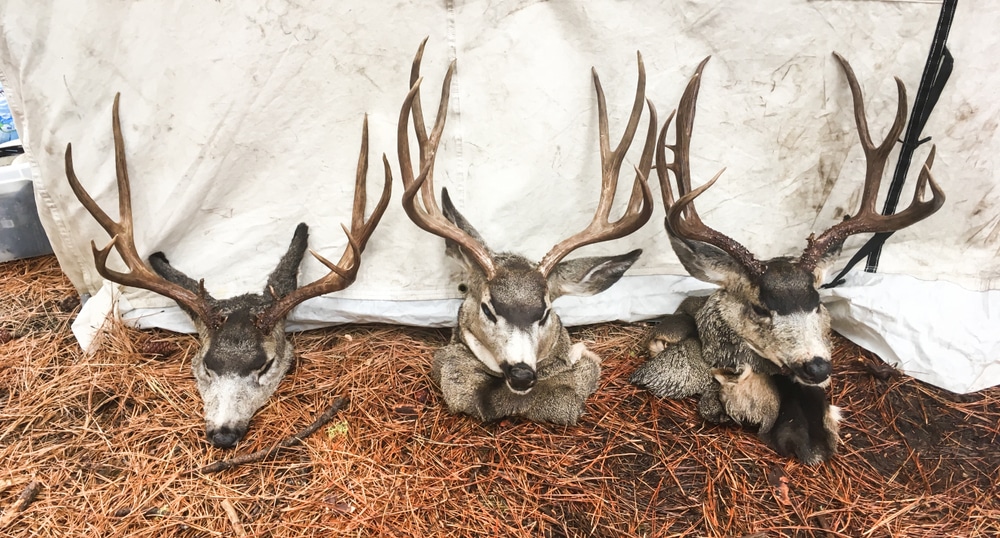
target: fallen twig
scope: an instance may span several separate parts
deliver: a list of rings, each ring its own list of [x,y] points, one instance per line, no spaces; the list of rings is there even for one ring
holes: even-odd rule
[[[283,448],[289,447],[301,442],[305,438],[311,435],[331,420],[347,403],[346,398],[338,398],[327,410],[311,424],[297,433],[284,439],[271,447],[248,454],[241,455],[228,460],[221,460],[194,470],[190,470],[185,474],[209,474],[231,469],[238,466],[263,460],[273,455]]]
[[[42,483],[36,480],[29,483],[19,496],[16,502],[0,516],[0,528],[4,527],[12,521],[32,503],[36,498],[42,487]]]
[[[241,538],[245,538],[247,535],[243,528],[238,514],[229,499],[223,499],[221,503],[222,506],[227,515],[237,537]]]

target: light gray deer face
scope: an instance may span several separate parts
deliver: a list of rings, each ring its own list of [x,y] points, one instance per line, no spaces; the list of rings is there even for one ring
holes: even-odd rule
[[[202,289],[202,285],[170,265],[163,253],[159,252],[150,256],[149,261],[153,269],[165,279],[203,296],[217,322],[209,324],[182,305],[195,324],[201,343],[200,349],[192,362],[192,371],[204,405],[207,438],[217,447],[226,448],[235,445],[246,433],[252,416],[269,399],[292,364],[293,348],[285,338],[283,318],[270,327],[259,328],[259,316],[273,306],[276,299],[287,295],[297,288],[297,272],[307,244],[308,230],[305,224],[299,224],[288,250],[270,276],[263,292],[259,294],[246,294],[223,300],[214,299]]]
[[[636,250],[620,256],[582,258],[559,262],[546,280],[536,264],[517,254],[489,252],[496,268],[496,275],[488,281],[481,268],[455,241],[447,240],[445,253],[461,262],[465,269],[461,288],[466,294],[460,309],[457,330],[461,339],[485,367],[503,376],[509,389],[515,393],[526,394],[535,386],[538,362],[549,355],[565,331],[558,316],[551,308],[552,301],[563,295],[589,296],[602,291],[613,285],[638,258],[642,250]],[[443,212],[446,218],[485,247],[479,234],[454,207],[445,190],[442,197]]]
[[[692,276],[722,286],[705,304],[756,353],[782,368],[787,368],[801,383],[826,385],[831,371],[830,325],[829,314],[819,299],[818,286],[822,284],[826,269],[839,252],[839,248],[828,253],[812,272],[803,268],[796,259],[784,257],[775,258],[761,262],[764,268],[761,275],[753,274],[723,251],[709,244],[693,241],[686,242],[671,236],[671,243],[681,262]]]

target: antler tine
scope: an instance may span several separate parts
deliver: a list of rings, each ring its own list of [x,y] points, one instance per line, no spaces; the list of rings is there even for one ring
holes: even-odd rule
[[[596,69],[591,69],[598,103],[598,119],[600,150],[602,169],[602,190],[595,214],[589,225],[582,231],[558,243],[543,258],[537,270],[546,278],[557,264],[572,251],[589,244],[621,238],[635,231],[647,222],[652,213],[652,195],[648,183],[655,146],[657,121],[655,108],[650,100],[645,98],[645,69],[641,54],[637,51],[638,76],[636,92],[631,114],[622,137],[613,152],[610,147],[610,139],[605,95]],[[616,193],[621,166],[637,130],[644,104],[648,106],[650,114],[650,123],[628,205],[624,214],[615,222],[610,222],[610,213]]]
[[[215,325],[216,319],[204,292],[196,293],[165,279],[150,269],[139,256],[134,241],[129,178],[123,137],[120,126],[119,107],[120,93],[115,94],[112,112],[112,127],[115,152],[116,178],[119,202],[119,221],[113,220],[84,189],[74,171],[71,144],[67,144],[65,156],[66,175],[72,190],[83,206],[112,238],[104,248],[97,249],[95,242],[91,241],[97,271],[103,278],[123,285],[149,290],[174,300],[190,309],[207,325]],[[128,274],[107,268],[107,260],[113,247],[129,270]]]
[[[496,268],[492,256],[487,248],[444,216],[434,197],[433,168],[446,120],[451,84],[456,65],[454,61],[450,64],[442,85],[441,98],[435,123],[428,136],[419,103],[419,92],[422,79],[418,75],[426,38],[418,50],[411,71],[411,87],[401,107],[397,131],[397,150],[402,180],[404,185],[403,206],[410,219],[421,228],[431,233],[456,242],[467,251],[482,269],[488,281],[496,275]],[[415,177],[410,153],[408,130],[408,120],[412,113],[420,152],[420,172]],[[415,199],[419,193],[421,200]]]
[[[945,195],[934,180],[930,170],[935,156],[935,148],[932,148],[921,170],[911,203],[904,211],[891,215],[880,215],[875,206],[886,163],[895,144],[904,128],[907,110],[906,92],[904,84],[898,77],[894,77],[897,88],[897,113],[885,139],[879,145],[875,145],[870,136],[862,91],[850,63],[842,56],[834,51],[835,57],[845,73],[852,95],[855,119],[860,141],[866,157],[866,173],[860,206],[856,215],[833,226],[817,237],[810,236],[807,247],[800,258],[800,264],[807,268],[814,268],[823,255],[851,235],[862,233],[882,233],[896,231],[924,219],[938,210],[945,202]],[[932,189],[932,199],[922,200],[927,184]]]
[[[384,174],[384,184],[379,201],[366,221],[364,217],[367,201],[368,145],[368,118],[365,114],[362,135],[362,140],[357,169],[350,230],[342,224],[348,243],[338,263],[333,263],[313,250],[309,251],[314,257],[330,270],[328,274],[280,298],[269,308],[258,316],[257,322],[258,328],[269,329],[286,316],[294,307],[308,299],[321,295],[344,289],[354,282],[359,271],[362,254],[371,235],[381,219],[388,205],[391,193],[392,175],[387,157],[383,154]]]
[[[721,170],[707,183],[692,191],[690,169],[690,141],[701,79],[704,68],[711,57],[709,56],[700,63],[682,95],[676,116],[675,142],[672,146],[665,143],[666,133],[674,114],[666,121],[660,134],[657,151],[657,170],[666,212],[665,224],[670,234],[686,242],[693,240],[710,244],[726,252],[753,275],[763,274],[764,266],[748,249],[731,238],[705,225],[698,214],[693,202],[701,194],[713,185],[725,170]],[[678,190],[678,197],[675,201],[666,170],[674,173]],[[665,149],[670,149],[674,155],[673,163],[666,164]]]

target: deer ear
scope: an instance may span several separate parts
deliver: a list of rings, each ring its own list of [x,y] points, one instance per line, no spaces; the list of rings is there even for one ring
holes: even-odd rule
[[[149,264],[155,272],[167,280],[184,288],[196,294],[204,293],[205,297],[208,301],[215,301],[207,291],[203,291],[200,283],[173,267],[163,252],[157,252],[149,256],[148,261]],[[178,300],[177,305],[183,309],[193,320],[199,319],[199,314],[190,309],[183,303]]]
[[[447,219],[458,227],[486,249],[492,257],[493,254],[480,235],[477,231],[460,212],[456,209],[449,196],[446,188],[442,188],[442,213]],[[456,242],[446,238],[446,255],[447,255],[459,261],[470,271],[482,271],[477,262]]]
[[[297,287],[297,277],[299,266],[304,256],[308,240],[308,226],[304,223],[300,223],[296,228],[288,249],[274,270],[269,276],[264,293],[265,297],[271,297],[272,289],[276,299],[280,298],[294,291]]]
[[[682,264],[690,275],[700,280],[720,285],[745,276],[744,268],[726,252],[712,245],[698,241],[686,241],[679,239],[668,233],[673,250]]]
[[[550,296],[552,300],[564,295],[588,296],[596,294],[607,289],[619,280],[623,275],[638,259],[641,254],[641,248],[622,255],[605,257],[593,257],[579,258],[561,262],[555,266],[548,279],[548,285]]]

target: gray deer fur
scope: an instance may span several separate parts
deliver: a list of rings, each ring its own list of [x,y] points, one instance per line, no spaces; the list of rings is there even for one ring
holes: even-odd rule
[[[634,372],[630,381],[662,398],[699,397],[699,414],[708,421],[723,422],[731,418],[758,424],[761,437],[782,455],[792,455],[808,463],[822,462],[834,454],[838,438],[838,409],[828,404],[824,389],[829,383],[831,371],[830,318],[817,293],[829,266],[838,255],[845,238],[856,233],[892,232],[924,219],[942,206],[945,197],[929,173],[935,153],[932,149],[919,176],[911,206],[892,216],[879,215],[874,208],[885,163],[903,127],[906,110],[905,87],[897,77],[898,100],[896,118],[884,141],[877,145],[870,139],[860,86],[848,62],[835,53],[849,83],[853,99],[855,121],[868,164],[859,212],[818,235],[810,236],[801,256],[759,260],[738,242],[703,224],[692,202],[718,179],[720,173],[703,186],[692,190],[688,155],[698,92],[707,57],[698,67],[684,93],[677,111],[675,144],[664,143],[670,120],[661,129],[657,150],[657,170],[667,216],[664,223],[673,251],[690,275],[720,287],[707,297],[690,297],[652,329],[647,343],[651,357]],[[678,190],[676,200],[667,172],[673,173]],[[921,200],[928,184],[934,196],[929,200]],[[674,162],[666,163],[665,149],[673,151]],[[722,370],[747,374],[731,378]]]
[[[839,441],[840,409],[827,403],[825,392],[821,387],[801,384],[782,374],[763,374],[756,372],[748,365],[741,365],[737,371],[726,369],[713,369],[713,375],[720,385],[720,400],[727,414],[737,423],[758,426],[758,434],[763,441],[782,456],[793,457],[809,465],[819,464],[836,454]]]
[[[461,288],[465,294],[450,344],[435,352],[431,374],[433,381],[440,387],[449,410],[470,415],[483,421],[492,421],[511,416],[520,416],[535,421],[574,425],[583,412],[585,401],[596,389],[601,370],[599,357],[587,349],[583,343],[571,344],[568,333],[551,307],[552,300],[567,294],[584,296],[599,293],[614,284],[639,257],[641,249],[617,256],[580,258],[559,263],[546,281],[537,270],[538,265],[521,256],[510,253],[492,254],[498,268],[496,278],[487,283],[478,265],[467,258],[455,242],[446,241],[446,253],[463,264],[464,270]],[[446,190],[442,190],[442,203],[445,216],[485,246],[478,233],[454,207]],[[534,382],[522,382],[518,375],[525,367],[534,372]]]

